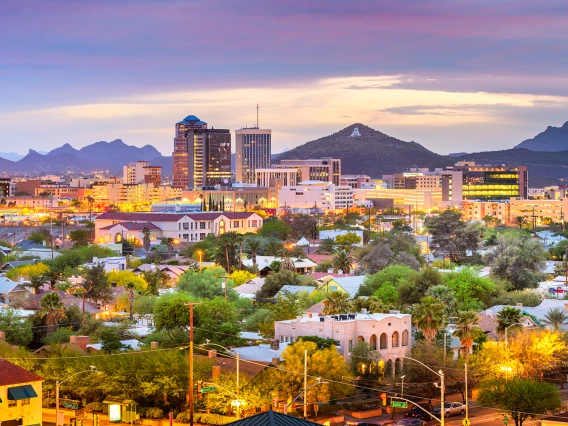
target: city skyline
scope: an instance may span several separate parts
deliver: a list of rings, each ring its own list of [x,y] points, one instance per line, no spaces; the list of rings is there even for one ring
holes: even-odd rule
[[[359,1],[347,5],[333,3],[191,2],[139,2],[80,4],[63,1],[50,4],[34,1],[0,6],[0,34],[5,42],[0,49],[0,140],[4,147],[17,146],[20,154],[32,149],[46,151],[67,142],[78,148],[100,140],[120,139],[136,147],[151,144],[167,156],[174,132],[171,122],[192,113],[233,131],[256,123],[256,103],[260,104],[260,127],[273,129],[273,152],[279,152],[359,122],[403,140],[413,140],[438,153],[510,148],[550,126],[561,126],[568,118],[565,113],[568,104],[566,50],[567,31],[562,18],[568,7],[560,1],[453,4],[444,1],[403,3]],[[213,18],[220,24],[218,32],[202,31]],[[21,131],[31,123],[42,130],[42,136]],[[193,51],[199,51],[199,61],[193,61]],[[247,25],[232,25],[246,18]]]

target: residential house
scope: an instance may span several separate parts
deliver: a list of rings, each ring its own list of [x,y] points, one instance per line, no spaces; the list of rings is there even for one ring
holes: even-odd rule
[[[261,289],[264,284],[265,278],[259,277],[254,278],[243,284],[234,288],[234,291],[238,293],[240,297],[251,299],[255,299],[257,292]]]
[[[144,272],[155,272],[158,270],[164,272],[169,276],[170,282],[173,285],[175,285],[180,277],[189,269],[190,269],[196,265],[163,265],[147,264],[143,264],[133,269],[133,273],[141,274]]]
[[[338,350],[348,361],[353,346],[362,341],[368,343],[373,350],[380,350],[380,354],[385,363],[387,373],[395,374],[402,371],[403,357],[410,354],[411,346],[411,315],[393,311],[387,314],[368,313],[364,309],[361,313],[320,316],[316,314],[307,313],[292,320],[275,321],[275,337],[282,343],[295,342],[299,336],[317,336],[323,338],[333,339],[340,342]]]
[[[261,276],[265,276],[273,270],[270,265],[275,261],[282,262],[283,258],[282,257],[268,256],[256,256],[256,265],[258,269]],[[297,273],[305,275],[313,273],[317,264],[307,258],[291,258],[291,260]],[[252,259],[243,259],[242,261],[243,265],[249,268],[253,266]]]
[[[4,264],[1,269],[1,272],[5,272],[11,269],[21,266],[29,264],[37,263],[38,261],[37,259],[33,259],[31,260],[15,261],[11,261]]]
[[[327,276],[320,279],[318,281],[321,285],[314,291],[320,293],[339,292],[348,294],[350,298],[355,298],[356,295],[359,289],[365,280],[365,275],[358,276],[352,275],[346,276],[334,277],[328,274]]]
[[[0,359],[0,424],[3,426],[34,426],[42,424],[42,384],[43,378],[23,368],[11,363],[4,359]]]
[[[93,257],[93,262],[84,264],[83,267],[88,268],[93,268],[96,266],[103,266],[105,271],[106,272],[117,271],[121,271],[126,270],[127,266],[127,258],[122,256],[113,257],[101,258]]]
[[[306,293],[306,295],[307,295],[313,292],[316,288],[315,286],[309,286],[289,285],[285,285],[277,292],[276,297],[283,296],[287,294],[298,295],[302,293]]]

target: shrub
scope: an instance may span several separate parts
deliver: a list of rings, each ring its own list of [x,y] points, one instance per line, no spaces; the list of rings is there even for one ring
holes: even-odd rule
[[[235,417],[224,416],[215,414],[199,413],[194,413],[194,422],[197,423],[213,425],[224,425],[231,422],[235,421]],[[189,411],[184,411],[179,413],[176,417],[176,421],[183,423],[189,423]]]
[[[43,398],[42,403],[42,407],[45,408],[54,408],[56,404],[56,402],[55,398],[51,398],[47,397],[49,398]]]
[[[156,408],[148,408],[145,414],[147,418],[159,419],[164,417],[164,414],[162,409]]]
[[[85,406],[85,410],[89,412],[101,412],[105,414],[107,414],[108,409],[107,405],[101,402],[92,402],[86,405]]]

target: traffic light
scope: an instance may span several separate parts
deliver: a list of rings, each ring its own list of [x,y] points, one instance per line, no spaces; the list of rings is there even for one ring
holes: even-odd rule
[[[385,406],[387,405],[387,395],[386,393],[382,393],[381,392],[380,397],[382,401],[382,405]]]
[[[197,383],[197,394],[199,399],[201,399],[203,398],[203,394],[202,394],[201,390],[203,386],[203,382],[202,380],[198,380]]]

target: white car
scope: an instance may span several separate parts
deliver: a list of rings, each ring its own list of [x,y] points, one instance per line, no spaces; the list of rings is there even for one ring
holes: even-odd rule
[[[463,403],[459,402],[445,402],[444,405],[444,417],[448,417],[452,415],[465,415],[465,406]],[[440,407],[435,407],[434,410],[434,414],[439,415],[440,415]]]

